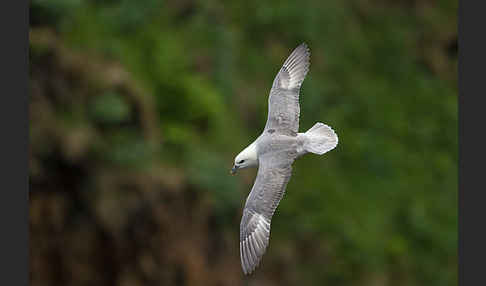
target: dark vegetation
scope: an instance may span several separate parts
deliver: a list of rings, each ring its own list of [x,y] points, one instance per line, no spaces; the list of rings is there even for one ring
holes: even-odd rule
[[[54,285],[417,285],[436,286],[457,285],[457,60],[456,1],[409,0],[297,1],[224,1],[32,0],[30,12],[30,233],[31,285]],[[267,96],[271,83],[287,54],[303,40],[312,48],[311,69],[303,85],[301,101],[301,130],[308,130],[317,120],[333,126],[340,138],[338,148],[321,157],[309,155],[296,162],[292,178],[272,224],[271,242],[262,264],[251,278],[242,277],[238,245],[240,212],[256,171],[244,171],[235,177],[228,175],[234,156],[260,134],[266,120]]]

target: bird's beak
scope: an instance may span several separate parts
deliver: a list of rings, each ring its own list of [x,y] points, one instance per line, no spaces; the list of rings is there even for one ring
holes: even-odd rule
[[[236,174],[238,167],[234,165],[231,170],[230,173],[231,174],[233,175]]]

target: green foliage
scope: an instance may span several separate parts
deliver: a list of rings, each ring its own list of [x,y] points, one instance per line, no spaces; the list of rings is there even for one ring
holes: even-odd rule
[[[266,121],[267,95],[273,78],[289,52],[301,42],[306,41],[311,49],[311,69],[301,91],[301,133],[318,121],[331,125],[340,137],[337,148],[321,157],[308,155],[295,162],[292,178],[272,224],[271,244],[260,271],[271,280],[283,275],[289,285],[294,281],[305,281],[307,285],[457,285],[457,56],[451,46],[456,39],[456,2],[443,0],[433,4],[428,1],[235,1],[228,3],[217,1],[91,1],[65,2],[37,0],[31,3],[38,21],[56,27],[62,40],[70,49],[98,55],[121,63],[144,88],[156,115],[155,124],[163,141],[156,147],[146,142],[140,130],[122,125],[133,118],[134,110],[124,97],[113,91],[96,94],[89,106],[90,119],[97,123],[119,126],[107,133],[96,154],[118,166],[148,166],[155,161],[176,168],[185,175],[186,183],[208,201],[221,228],[231,233],[237,245],[239,211],[253,181],[244,170],[240,177],[229,177],[228,172],[235,155],[259,135]]]
[[[123,98],[116,93],[110,92],[111,93],[103,94],[96,98],[92,104],[92,114],[95,120],[106,123],[118,123],[122,122],[126,120],[130,117],[130,106],[125,102]]]

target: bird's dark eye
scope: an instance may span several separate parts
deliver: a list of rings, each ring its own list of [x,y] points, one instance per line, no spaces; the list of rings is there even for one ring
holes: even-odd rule
[[[245,160],[241,160],[237,163],[240,164],[244,163]]]

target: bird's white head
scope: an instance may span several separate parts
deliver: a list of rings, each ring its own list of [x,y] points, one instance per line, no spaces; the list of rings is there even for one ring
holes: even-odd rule
[[[235,157],[234,164],[233,168],[231,170],[231,174],[235,174],[239,168],[240,169],[256,166],[258,165],[258,159],[256,145],[255,143],[252,143],[242,151]]]

